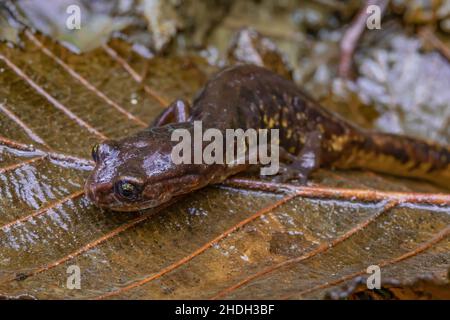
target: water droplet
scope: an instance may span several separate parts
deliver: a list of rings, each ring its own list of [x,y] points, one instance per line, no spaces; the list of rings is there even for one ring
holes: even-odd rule
[[[248,256],[244,254],[245,255],[240,256],[241,259],[247,262],[249,261],[249,257]]]
[[[135,105],[140,101],[138,101],[136,93],[132,93],[131,98],[130,100],[131,104]]]

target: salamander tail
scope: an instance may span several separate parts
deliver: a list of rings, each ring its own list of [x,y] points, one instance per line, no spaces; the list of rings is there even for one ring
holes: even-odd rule
[[[450,190],[450,146],[445,146],[422,140],[393,134],[383,133],[368,133],[364,142],[362,142],[352,156],[355,157],[346,163],[355,163],[358,167],[398,176],[417,178],[427,180]]]

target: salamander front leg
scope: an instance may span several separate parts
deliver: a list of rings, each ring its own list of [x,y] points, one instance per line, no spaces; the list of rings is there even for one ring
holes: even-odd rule
[[[166,109],[162,111],[160,115],[151,123],[150,127],[156,127],[165,125],[171,123],[178,123],[187,121],[190,114],[190,106],[188,102],[184,100],[178,99],[170,104]]]
[[[289,180],[297,179],[302,184],[306,184],[308,178],[311,172],[318,168],[320,165],[321,149],[322,133],[315,131],[307,134],[304,145],[301,151],[298,155],[292,155],[284,149],[280,150],[280,157],[282,161],[290,161],[289,165],[285,163],[280,166],[280,171],[279,175],[274,180],[281,182],[285,182]]]

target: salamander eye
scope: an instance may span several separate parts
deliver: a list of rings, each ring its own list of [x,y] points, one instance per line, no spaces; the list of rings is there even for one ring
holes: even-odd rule
[[[99,144],[95,144],[92,149],[91,152],[92,157],[95,162],[98,162],[99,160]]]
[[[121,180],[115,184],[115,192],[121,197],[127,200],[133,200],[137,199],[141,191],[141,188],[135,181]]]

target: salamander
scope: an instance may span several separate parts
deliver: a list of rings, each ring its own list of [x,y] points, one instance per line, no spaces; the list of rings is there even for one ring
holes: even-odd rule
[[[321,106],[305,92],[294,83],[264,68],[253,65],[240,65],[224,69],[212,77],[194,99],[191,107],[186,101],[177,100],[170,104],[153,122],[148,128],[120,140],[108,140],[94,146],[92,152],[96,165],[86,182],[85,189],[87,195],[96,205],[118,211],[134,211],[158,206],[176,197],[224,180],[228,177],[250,168],[249,164],[232,165],[224,164],[175,164],[171,156],[172,149],[178,143],[170,138],[175,129],[185,129],[192,133],[194,121],[201,121],[204,128],[215,128],[223,132],[227,129],[279,129],[280,158],[284,164],[279,174],[284,179],[298,179],[305,183],[311,172],[320,167],[349,169],[358,168],[405,177],[424,179],[448,188],[450,184],[450,147],[404,136],[370,131],[359,127]]]

